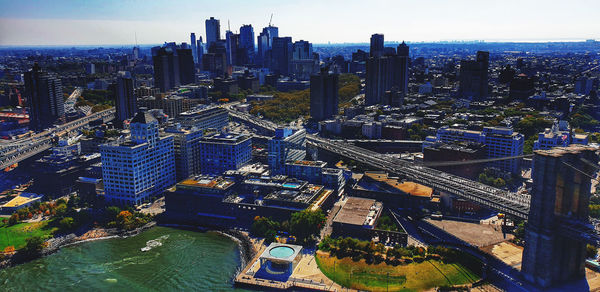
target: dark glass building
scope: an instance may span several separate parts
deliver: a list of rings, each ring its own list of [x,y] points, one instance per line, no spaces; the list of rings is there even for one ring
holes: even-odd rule
[[[114,87],[115,104],[116,110],[116,117],[115,121],[121,126],[123,121],[132,118],[137,112],[137,104],[136,97],[134,94],[134,83],[132,78],[130,72],[126,71],[120,71],[117,77],[117,81]]]
[[[29,108],[30,124],[31,129],[41,130],[49,127],[56,123],[60,123],[64,122],[65,118],[63,99],[62,84],[60,79],[53,74],[42,71],[36,62],[31,70],[24,73],[25,89]]]
[[[311,76],[310,81],[310,113],[313,120],[320,121],[330,118],[338,114],[338,75],[330,73],[327,68],[322,68],[320,73]]]

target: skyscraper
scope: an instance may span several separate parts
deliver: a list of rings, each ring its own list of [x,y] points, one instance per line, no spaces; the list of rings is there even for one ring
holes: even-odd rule
[[[489,56],[489,52],[483,51],[478,51],[477,53],[476,60],[461,60],[459,78],[459,94],[464,98],[479,100],[487,97],[488,93],[488,78]]]
[[[265,67],[269,67],[270,57],[268,52],[272,49],[272,42],[274,37],[278,37],[278,28],[274,26],[268,26],[263,29],[258,38],[258,46],[257,63]]]
[[[214,42],[220,40],[220,22],[219,20],[214,18],[215,17],[211,17],[205,21],[206,33],[206,41],[208,49]]]
[[[31,70],[24,74],[25,88],[29,109],[30,123],[30,127],[34,129],[39,130],[49,127],[56,123],[64,122],[65,118],[64,109],[62,87],[61,80],[54,75],[47,72],[43,72],[36,62]]]
[[[250,64],[254,63],[255,55],[255,50],[254,31],[252,25],[244,25],[240,27],[240,47],[245,50],[245,54],[244,59],[246,59],[244,63],[246,64]]]
[[[202,37],[199,37],[199,38],[196,43],[196,47],[197,63],[200,64],[202,63],[202,57],[205,51],[204,45],[203,42]]]
[[[175,87],[180,85],[179,66],[179,62],[178,57],[172,49],[163,47],[163,48],[158,49],[155,56],[153,56],[154,72],[154,83],[156,87],[160,88],[161,92],[165,92]]]
[[[195,33],[191,33],[190,37],[191,45],[192,52],[193,58],[194,63],[197,64],[198,62],[197,45]]]
[[[370,56],[373,57],[379,57],[383,55],[384,47],[384,35],[382,34],[374,34],[371,36],[370,43]]]
[[[104,183],[106,201],[114,204],[127,205],[138,205],[160,194],[168,187],[175,184],[175,169],[173,136],[159,137],[158,121],[148,112],[138,112],[131,122],[130,126],[131,134],[130,141],[109,143],[100,146],[102,166],[102,176]]]
[[[195,69],[193,55],[193,49],[181,48],[176,49],[177,57],[179,63],[178,68],[179,66],[180,83],[183,85],[193,83],[195,82]]]
[[[238,59],[238,53],[240,46],[240,35],[236,34],[229,30],[227,30],[226,33],[226,37],[225,44],[226,42],[227,60],[227,64],[230,65],[239,65],[237,61]]]
[[[321,72],[318,74],[312,75],[310,79],[310,114],[313,120],[320,121],[330,118],[338,114],[338,75],[330,73],[327,68],[321,68]]]
[[[404,42],[397,47],[397,51],[390,47],[390,53],[378,56],[379,52],[368,58],[366,65],[367,76],[366,79],[366,90],[365,95],[367,105],[379,104],[381,103],[395,106],[399,106],[403,97],[407,92],[408,88],[408,62],[409,48]],[[381,43],[383,43],[382,35],[378,35],[377,39],[381,36]]]
[[[217,41],[212,44],[209,48],[207,53],[203,55],[202,61],[203,71],[209,71],[215,77],[221,77],[225,74],[227,67],[227,52],[226,47],[224,41]]]
[[[292,55],[292,37],[274,37],[273,40],[271,52],[271,70],[278,74],[287,76],[289,73],[289,65]]]
[[[136,98],[134,94],[134,89],[133,80],[129,71],[119,71],[117,77],[117,82],[114,88],[115,103],[116,111],[116,121],[121,127],[123,121],[133,117],[137,111],[137,105]]]
[[[289,70],[290,75],[299,80],[309,80],[311,75],[315,73],[319,70],[319,61],[317,55],[313,53],[312,44],[307,41],[301,40],[293,43],[292,48],[292,56],[290,61]]]

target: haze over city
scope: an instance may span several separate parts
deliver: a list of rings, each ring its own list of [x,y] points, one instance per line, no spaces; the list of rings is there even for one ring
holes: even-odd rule
[[[558,0],[542,1],[485,1],[469,0],[447,1],[438,0],[410,1],[377,0],[373,1],[342,0],[324,1],[317,0],[293,1],[262,0],[256,1],[168,1],[164,0],[152,1],[75,1],[71,0],[43,1],[26,0],[22,1],[0,0],[0,46],[15,45],[88,45],[133,44],[137,33],[137,44],[157,44],[166,40],[185,41],[190,31],[203,31],[203,20],[210,16],[220,19],[224,31],[229,19],[233,31],[242,24],[252,24],[257,27],[267,26],[272,12],[274,25],[280,27],[281,34],[318,43],[349,43],[364,42],[372,32],[384,33],[388,41],[439,41],[462,40],[507,41],[569,41],[599,38],[598,21],[599,1],[587,0],[563,1]]]

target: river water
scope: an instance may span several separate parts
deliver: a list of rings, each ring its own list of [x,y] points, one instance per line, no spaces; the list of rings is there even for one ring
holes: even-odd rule
[[[216,233],[188,231],[163,227],[155,227],[134,237],[110,239],[88,242],[64,248],[52,255],[30,262],[0,271],[0,291],[7,291],[180,291],[228,291],[233,290],[232,279],[240,265],[240,255],[238,245],[229,238]],[[148,249],[144,253],[141,248]]]

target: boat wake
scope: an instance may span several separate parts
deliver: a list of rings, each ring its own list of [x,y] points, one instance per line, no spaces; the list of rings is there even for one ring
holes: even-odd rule
[[[164,235],[156,239],[150,240],[146,242],[146,246],[141,248],[141,251],[144,252],[149,251],[154,248],[162,246],[164,241],[167,239],[168,239],[169,235]]]

